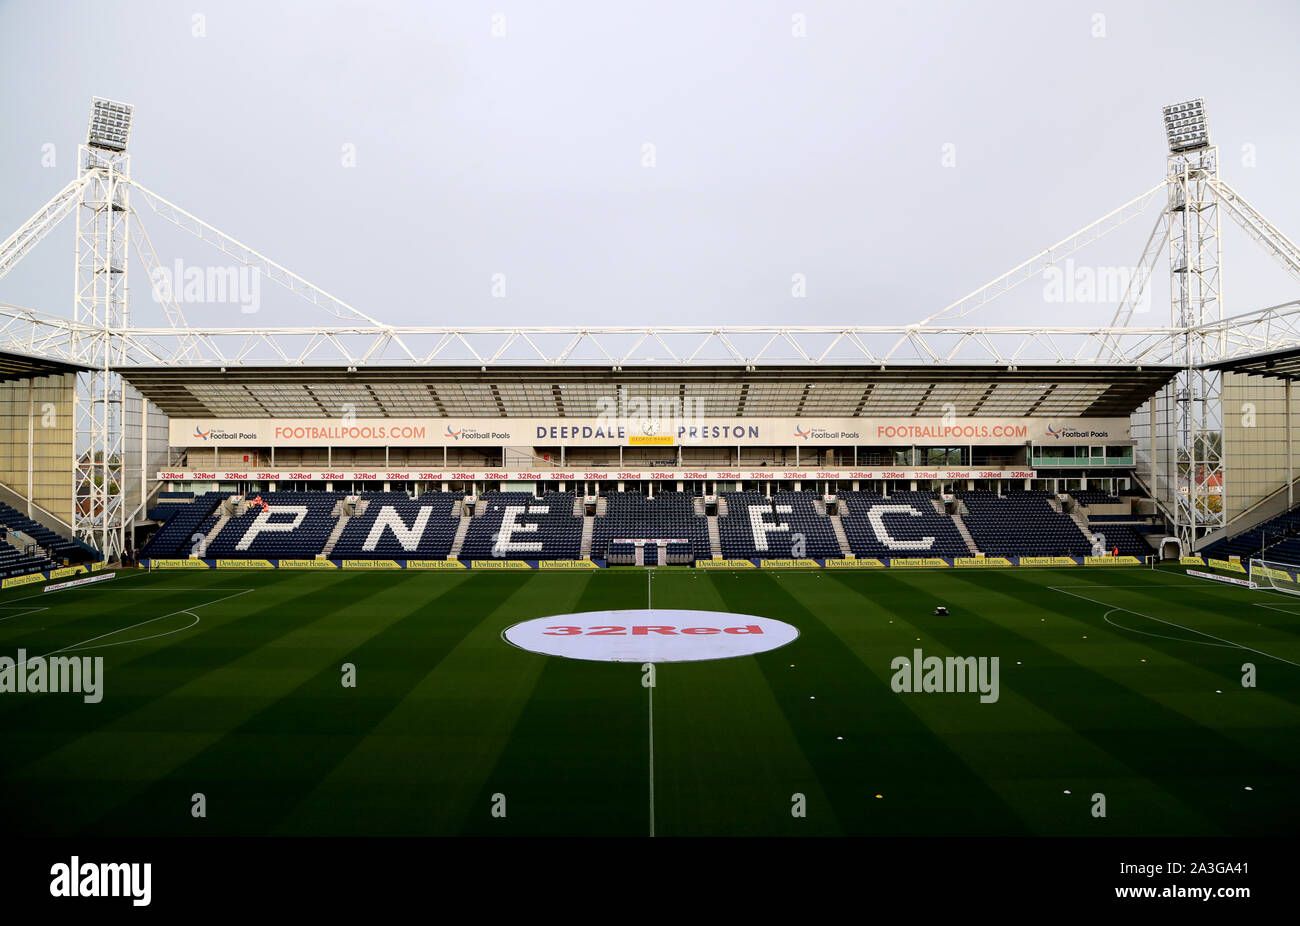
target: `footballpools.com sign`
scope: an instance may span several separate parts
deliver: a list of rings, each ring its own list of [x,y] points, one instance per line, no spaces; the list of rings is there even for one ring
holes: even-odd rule
[[[655,609],[599,611],[544,617],[518,623],[503,631],[503,639],[515,646],[536,653],[583,660],[640,663],[680,662],[722,659],[759,653],[782,647],[799,637],[798,629],[781,621],[761,617],[710,611]]]

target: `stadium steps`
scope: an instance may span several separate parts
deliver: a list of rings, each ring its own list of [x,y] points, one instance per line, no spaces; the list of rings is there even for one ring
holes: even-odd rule
[[[595,517],[583,517],[583,528],[580,549],[580,554],[583,559],[589,559],[591,556]]]
[[[37,539],[22,531],[6,525],[7,531],[7,538],[9,545],[25,556],[32,556],[53,561],[57,559],[54,552],[41,543]],[[33,550],[32,554],[26,553],[29,548]]]
[[[205,537],[203,548],[205,552],[214,542],[222,530],[234,515],[225,509],[225,503],[222,503],[222,512],[213,527]]]
[[[718,559],[722,558],[722,549],[717,515],[708,516],[708,531],[711,555],[713,559]],[[718,507],[721,508],[726,504],[719,498]]]
[[[605,516],[607,505],[607,498],[603,495],[598,497],[596,503],[595,516],[599,518]]]
[[[726,517],[728,514],[728,506],[725,498],[723,494],[719,493],[717,497],[717,502],[716,506],[717,510],[716,515],[718,517]]]
[[[346,500],[341,501],[334,512],[339,518],[335,526],[325,543],[321,551],[321,556],[325,558],[329,557],[351,518],[363,514],[369,504],[369,500],[364,498],[357,501],[353,514],[349,515],[346,510]]]
[[[1080,529],[1086,537],[1091,538],[1094,536],[1094,531],[1089,525],[1087,519],[1087,508],[1076,503],[1068,516]]]
[[[707,513],[706,500],[702,497],[697,496],[693,500],[693,509],[695,514],[700,517],[706,517]]]
[[[962,501],[957,501],[957,514],[949,515],[946,510],[945,505],[942,499],[936,498],[931,500],[935,511],[943,517],[951,518],[958,533],[969,550],[969,554],[973,556],[979,552],[976,544],[961,516],[962,511],[969,513]]]
[[[573,516],[579,518],[585,518],[585,502],[583,497],[581,494],[574,492],[575,496],[573,506]]]
[[[464,541],[473,518],[462,514],[450,549],[448,555],[448,559],[454,559],[458,557],[461,551]],[[475,506],[483,510],[487,506]]]
[[[842,555],[846,558],[852,556],[852,550],[842,524],[840,514],[829,515],[830,522],[840,548]]]
[[[951,516],[958,533],[961,537],[969,549],[971,557],[980,552],[979,551],[973,538],[959,513]]]

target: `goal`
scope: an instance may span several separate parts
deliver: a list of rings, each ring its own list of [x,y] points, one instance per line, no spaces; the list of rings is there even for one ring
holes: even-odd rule
[[[1258,586],[1300,596],[1300,566],[1255,558],[1249,560],[1249,576]]]

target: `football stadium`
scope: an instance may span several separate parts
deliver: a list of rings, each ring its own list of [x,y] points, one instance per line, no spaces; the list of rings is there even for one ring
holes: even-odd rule
[[[1300,302],[1223,310],[1218,239],[1231,225],[1299,280],[1300,248],[1230,184],[1201,98],[1165,105],[1151,188],[927,318],[864,326],[414,326],[380,322],[154,191],[130,164],[133,105],[96,96],[71,179],[0,245],[0,279],[63,223],[76,227],[74,303],[66,315],[0,304],[0,716],[0,811],[10,834],[70,836],[294,835],[883,836],[1292,836],[1300,824],[1300,523],[1294,428],[1300,427]],[[980,325],[973,313],[1134,220],[1152,231],[1107,325]],[[176,265],[153,247],[159,228],[182,233],[307,306],[319,323],[292,327],[188,321],[185,287],[242,286],[237,274]],[[1136,310],[1167,278],[1169,306]]]

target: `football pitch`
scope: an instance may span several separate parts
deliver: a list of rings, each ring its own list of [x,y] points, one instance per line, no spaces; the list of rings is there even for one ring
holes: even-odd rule
[[[0,593],[0,656],[102,656],[102,700],[89,704],[77,693],[0,692],[0,818],[9,834],[195,835],[252,834],[427,835],[1293,835],[1300,822],[1300,598],[1195,579],[1173,570],[1077,567],[1060,569],[731,572],[668,567],[659,570],[398,572],[245,571],[120,572],[114,581],[49,593],[33,585]],[[651,688],[642,664],[549,657],[514,647],[501,636],[513,624],[550,615],[655,607],[773,618],[798,628],[797,640],[767,652],[709,661],[658,663]],[[996,700],[972,691],[896,691],[918,649],[928,657],[997,657]]]

